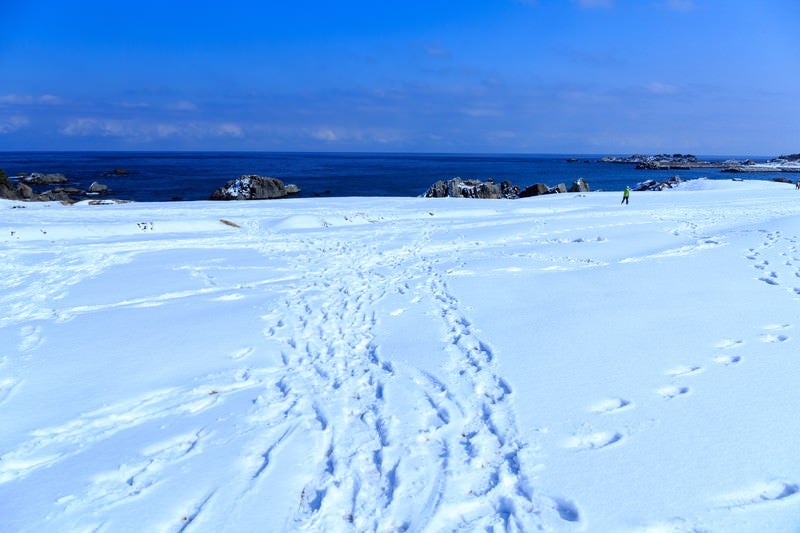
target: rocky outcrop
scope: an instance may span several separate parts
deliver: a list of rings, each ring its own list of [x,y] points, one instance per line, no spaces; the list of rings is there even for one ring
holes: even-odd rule
[[[659,183],[655,180],[648,180],[639,183],[632,189],[636,191],[658,191],[670,188],[674,188],[682,182],[681,178],[677,175]]]
[[[590,190],[587,182],[582,178],[573,182],[569,190],[563,182],[553,187],[540,183],[532,185],[524,189],[507,181],[496,183],[492,178],[486,181],[474,180],[463,180],[459,177],[448,180],[440,180],[432,185],[423,196],[429,198],[456,197],[454,198],[510,199],[523,198],[551,194],[573,192],[586,192]]]
[[[254,175],[243,175],[238,178],[229,181],[223,186],[214,191],[209,199],[214,200],[251,200],[274,199],[284,198],[291,194],[296,194],[301,191],[294,185],[286,185],[279,179]]]
[[[524,198],[543,195],[549,193],[550,189],[546,184],[539,183],[530,186],[521,191],[519,195],[520,198]]]
[[[39,193],[35,193],[29,185],[19,182],[14,184],[0,184],[0,198],[9,200],[30,201],[58,201],[68,203],[74,202],[69,193],[65,190],[60,188],[46,191]]]
[[[588,192],[589,188],[588,183],[582,178],[578,179],[568,189],[564,183],[560,183],[553,187],[540,183],[529,186],[520,192],[519,197],[523,198],[551,194],[561,194],[569,192]]]
[[[102,174],[105,176],[126,176],[130,174],[129,171],[123,168],[116,168],[110,171],[106,171]]]
[[[45,185],[64,184],[68,182],[68,179],[62,173],[52,173],[46,174],[35,172],[21,178],[21,181],[26,184],[41,185]]]
[[[567,192],[579,193],[583,193],[591,191],[588,184],[583,177],[578,179],[578,180],[574,181],[572,185]]]
[[[695,155],[675,153],[677,154],[668,154],[646,155],[637,154],[623,157],[617,156],[607,156],[598,160],[603,163],[628,164],[634,164],[636,169],[653,170],[683,170],[697,168],[728,168],[733,165],[738,165],[739,163],[735,161],[703,161],[698,159]]]
[[[791,172],[796,173],[800,172],[800,154],[791,154],[771,159],[765,162],[760,163],[750,160],[745,161],[734,165],[730,165],[721,171],[725,172],[745,173],[752,172],[757,172],[761,173],[770,172]]]
[[[445,181],[441,180],[436,182],[428,189],[424,195],[427,198],[441,198],[445,197],[466,198],[498,199],[502,198],[511,199],[519,197],[520,192],[520,188],[506,181],[497,184],[494,180],[490,179],[485,182],[478,180],[463,180],[459,177]]]
[[[107,185],[97,182],[93,182],[86,191],[89,193],[94,193],[96,194],[107,193],[109,189]]]

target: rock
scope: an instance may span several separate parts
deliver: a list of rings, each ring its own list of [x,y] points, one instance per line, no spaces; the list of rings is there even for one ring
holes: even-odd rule
[[[654,180],[648,180],[639,183],[632,189],[636,191],[647,191],[645,190],[658,191],[674,187],[682,182],[681,178],[677,175],[661,182],[657,182]]]
[[[100,183],[98,182],[93,182],[89,187],[87,191],[90,193],[104,193],[108,192],[108,186]]]
[[[300,194],[301,190],[297,185],[293,184],[285,184],[285,188],[287,195],[291,195]]]
[[[35,172],[21,179],[26,184],[43,185],[62,184],[68,182],[67,178],[63,174],[57,173],[46,174]]]
[[[18,183],[14,189],[16,193],[20,199],[32,199],[34,195],[33,191],[30,186],[23,183]]]
[[[442,198],[447,197],[464,198],[499,199],[504,198],[509,199],[518,197],[519,193],[519,188],[506,180],[499,184],[491,179],[485,182],[478,180],[463,180],[459,177],[445,181],[441,180],[431,185],[424,195],[427,198]]]
[[[535,196],[543,195],[548,193],[550,189],[546,184],[539,183],[530,186],[526,188],[519,193],[519,198],[525,198]]]
[[[574,192],[583,193],[591,191],[588,184],[584,178],[579,178],[578,180],[574,181],[570,188],[568,192]]]
[[[568,192],[565,184],[561,183],[554,187],[549,187],[548,185],[539,183],[528,187],[519,193],[519,198],[524,198],[549,194],[565,193]]]
[[[650,190],[658,184],[655,180],[650,179],[651,180],[646,180],[637,184],[633,189],[635,191],[641,191]]]
[[[129,175],[129,171],[123,168],[117,168],[113,170],[105,173],[105,175],[124,176],[125,176]]]
[[[72,199],[65,191],[61,190],[50,190],[36,195],[34,199],[40,201],[58,201],[66,203],[73,203]]]
[[[229,181],[222,187],[214,191],[209,199],[214,200],[249,200],[272,199],[285,198],[288,194],[286,187],[282,181],[275,178],[252,175],[243,175],[238,178]]]

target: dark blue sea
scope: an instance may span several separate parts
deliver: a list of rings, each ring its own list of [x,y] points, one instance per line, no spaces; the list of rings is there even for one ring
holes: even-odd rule
[[[193,152],[0,152],[0,167],[12,178],[20,173],[63,173],[75,186],[86,189],[95,180],[111,188],[110,197],[138,201],[206,200],[216,188],[245,173],[273,177],[301,188],[301,197],[330,196],[421,196],[435,181],[454,178],[509,181],[524,188],[535,183],[544,183],[553,186],[564,182],[568,187],[575,179],[584,178],[592,190],[618,191],[649,179],[661,180],[677,175],[684,179],[707,177],[713,179],[745,178],[771,180],[776,174],[725,174],[716,169],[668,170],[637,170],[634,165],[601,163],[599,155],[563,154],[537,155],[400,154],[357,153]],[[761,162],[769,158],[746,156],[697,156],[702,160],[753,159]],[[114,174],[114,169],[124,169],[125,175]]]

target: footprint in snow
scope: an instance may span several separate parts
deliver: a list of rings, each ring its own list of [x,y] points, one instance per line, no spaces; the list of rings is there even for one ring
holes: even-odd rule
[[[764,326],[762,329],[766,331],[770,331],[783,330],[788,329],[792,327],[791,324],[785,323],[787,324],[772,324]]]
[[[743,507],[762,504],[779,501],[795,496],[800,492],[800,484],[776,480],[760,482],[742,490],[729,493],[719,498],[719,503],[720,507],[730,508]]]
[[[733,356],[724,354],[713,357],[713,361],[718,364],[728,366],[740,363],[742,359],[740,356]]]
[[[12,392],[17,386],[18,382],[11,378],[7,378],[3,379],[0,379],[0,404],[4,403],[6,399],[10,396]]]
[[[608,447],[619,442],[623,439],[623,435],[618,432],[602,431],[589,434],[581,435],[574,435],[565,441],[564,446],[569,449],[573,449],[578,451],[589,450],[596,450]]]
[[[42,328],[39,326],[25,326],[21,328],[19,335],[21,339],[18,345],[19,352],[26,352],[31,351],[41,345],[43,341],[41,335]]]
[[[671,377],[681,377],[695,375],[701,373],[704,369],[699,366],[690,366],[683,365],[672,368],[665,373]]]
[[[738,348],[744,345],[744,341],[738,340],[725,339],[718,342],[714,347],[720,349],[725,349]]]
[[[788,341],[789,337],[785,335],[763,334],[760,338],[761,342],[768,343],[775,343]]]
[[[769,277],[762,277],[758,278],[760,282],[761,281],[769,285],[773,286],[777,286],[780,284],[779,283],[776,278],[777,278],[777,274],[775,272],[771,272]]]
[[[236,360],[240,360],[245,358],[253,354],[255,350],[253,347],[245,347],[237,350],[230,354],[231,359]]]
[[[671,385],[659,388],[655,391],[663,398],[667,400],[671,399],[688,394],[691,390],[687,387],[683,387]]]
[[[606,414],[615,413],[625,409],[634,407],[631,401],[621,398],[608,398],[599,401],[593,404],[589,407],[589,411],[598,414]]]

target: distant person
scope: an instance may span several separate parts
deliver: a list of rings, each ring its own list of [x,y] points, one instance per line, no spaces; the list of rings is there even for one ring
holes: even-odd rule
[[[629,204],[630,191],[630,187],[626,186],[623,192],[623,198],[621,204],[623,203],[625,204]]]
[[[796,190],[800,189],[800,181],[799,179],[796,183]]]

